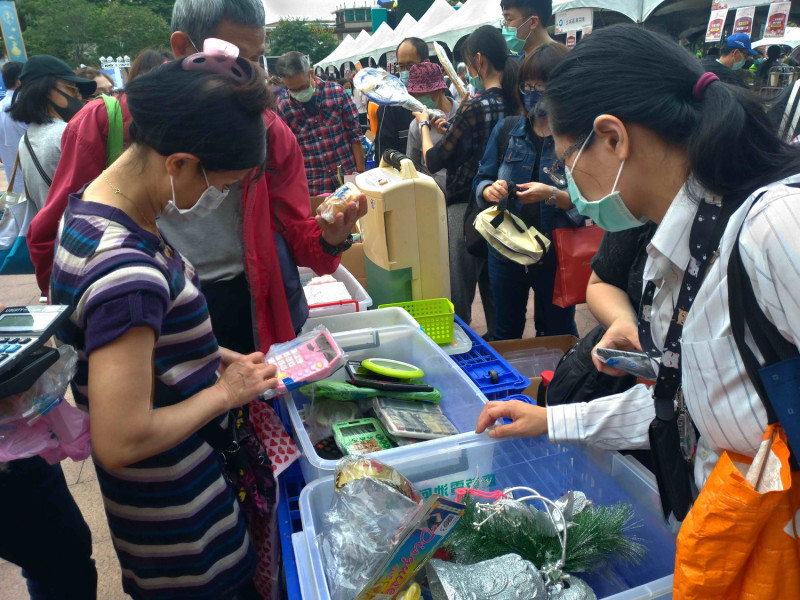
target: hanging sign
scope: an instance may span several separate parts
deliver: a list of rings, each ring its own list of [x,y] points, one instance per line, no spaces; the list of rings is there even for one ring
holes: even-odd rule
[[[593,26],[592,25],[588,25],[581,28],[581,39],[585,38],[586,37],[591,34],[593,30]]]
[[[14,1],[2,1],[0,4],[0,26],[2,29],[2,34],[6,49],[6,55],[10,61],[14,61],[25,62],[27,58],[25,47]]]
[[[397,51],[388,52],[386,56],[387,70],[390,73],[395,73],[395,66],[397,62]]]
[[[720,42],[722,38],[723,28],[727,17],[728,9],[724,9],[711,10],[711,13],[706,35],[705,40],[706,43]]]
[[[589,26],[593,25],[593,8],[581,8],[560,12],[555,14],[555,34],[560,35],[572,31],[580,30],[585,26]]]
[[[766,38],[779,38],[785,35],[789,14],[791,7],[791,2],[775,2],[770,5],[764,36]]]
[[[577,42],[577,31],[567,31],[566,46],[569,50],[575,47]]]
[[[754,15],[755,15],[755,7],[747,7],[743,8],[739,8],[736,13],[734,22],[733,33],[742,33],[750,36],[752,32]]]
[[[725,9],[723,8],[732,9],[736,9],[746,7],[751,7],[764,6],[770,3],[771,0],[715,0],[712,4],[712,10]]]

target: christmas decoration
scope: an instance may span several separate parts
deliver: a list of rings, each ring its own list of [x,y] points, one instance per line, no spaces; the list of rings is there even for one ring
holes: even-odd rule
[[[427,575],[433,600],[547,600],[545,584],[535,565],[515,554],[508,554],[469,566],[433,559],[428,562]]]

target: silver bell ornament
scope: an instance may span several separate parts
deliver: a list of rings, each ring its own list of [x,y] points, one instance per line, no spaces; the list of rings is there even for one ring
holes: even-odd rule
[[[544,581],[534,565],[515,554],[507,554],[496,558],[471,565],[464,565],[433,559],[428,562],[427,573],[433,600],[547,600]]]
[[[564,581],[547,587],[547,600],[597,600],[595,594],[589,585],[579,578],[572,576],[566,576]]]

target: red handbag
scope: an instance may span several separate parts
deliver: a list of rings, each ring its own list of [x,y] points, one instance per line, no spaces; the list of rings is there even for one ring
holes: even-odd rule
[[[598,250],[605,231],[595,225],[585,227],[556,229],[552,231],[553,241],[555,247],[557,264],[553,300],[554,305],[564,308],[586,302],[586,291],[592,271],[591,262]]]

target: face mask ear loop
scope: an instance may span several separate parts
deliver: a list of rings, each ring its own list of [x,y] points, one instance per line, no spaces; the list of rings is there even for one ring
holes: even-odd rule
[[[577,164],[577,163],[581,156],[586,146],[594,132],[593,128],[582,145],[576,157],[570,170],[572,172]],[[566,169],[566,164],[565,167]]]
[[[172,200],[176,205],[177,206],[175,193],[174,184],[174,179],[172,175],[170,175],[170,180],[172,192]]]
[[[612,189],[612,193],[616,192],[617,190],[617,186],[619,179],[620,179],[623,168],[624,168],[625,160],[623,160],[619,170]]]
[[[211,187],[211,185],[207,177],[207,174],[203,166],[201,164],[201,169],[204,175],[205,180],[207,185],[207,187]]]

